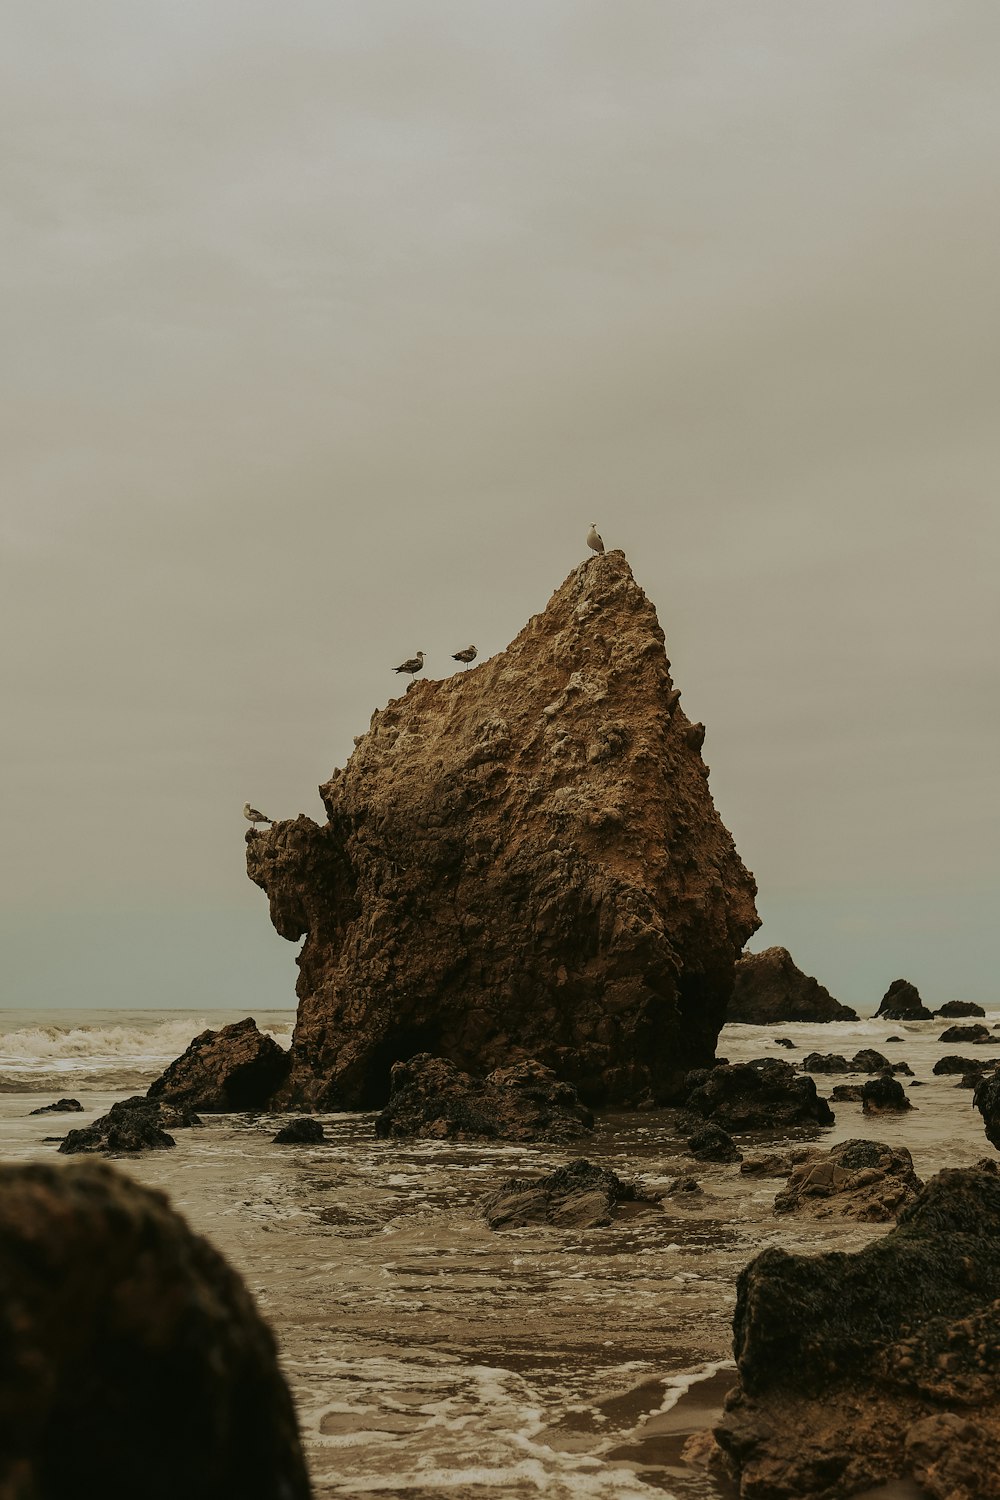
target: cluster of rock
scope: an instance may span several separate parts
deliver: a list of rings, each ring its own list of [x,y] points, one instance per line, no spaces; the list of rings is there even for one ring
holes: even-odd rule
[[[765,1025],[789,1022],[812,1022],[857,1021],[858,1017],[854,1010],[836,1001],[824,986],[798,968],[785,947],[771,947],[759,953],[745,954],[736,962],[733,991],[726,1017],[727,1021]]]
[[[378,1137],[415,1137],[462,1140],[485,1139],[564,1142],[576,1140],[592,1132],[593,1114],[582,1103],[575,1088],[557,1079],[553,1071],[532,1059],[493,1071],[484,1078],[476,1078],[440,1058],[422,1054],[392,1067],[390,1101],[374,1122]]]
[[[689,1114],[709,1119],[726,1131],[768,1130],[798,1125],[830,1125],[835,1120],[826,1100],[819,1095],[813,1079],[801,1074],[789,1063],[775,1059],[763,1059],[758,1062],[722,1065],[702,1074],[697,1072],[689,1075],[689,1090],[683,1106]]]
[[[161,1194],[149,1191],[103,1163],[85,1162],[58,1168],[41,1163],[0,1169],[0,1495],[21,1497],[142,1495],[147,1500],[213,1500],[233,1494],[248,1500],[308,1500],[310,1489],[290,1395],[278,1365],[274,1340],[240,1278],[206,1240],[194,1235]]]
[[[417,682],[375,715],[348,762],[320,789],[328,819],[322,826],[304,816],[247,834],[247,873],[268,895],[272,922],[283,937],[304,943],[299,959],[299,1010],[287,1078],[270,1101],[279,1108],[366,1108],[386,1103],[393,1064],[427,1051],[480,1078],[523,1057],[534,1058],[576,1087],[588,1104],[670,1103],[678,1097],[688,1069],[710,1064],[731,993],[735,961],[757,925],[755,887],[713,805],[701,751],[704,732],[680,708],[656,615],[620,552],[611,551],[578,567],[506,650],[468,673]]]
[[[130,1154],[152,1149],[171,1149],[177,1144],[167,1130],[201,1125],[201,1121],[192,1110],[137,1095],[115,1103],[107,1114],[96,1119],[91,1125],[69,1131],[58,1147],[59,1152],[65,1154],[89,1153]]]
[[[839,1054],[810,1053],[801,1062],[802,1071],[813,1073],[866,1073],[885,1072],[912,1076],[912,1070],[905,1061],[891,1063],[884,1055],[873,1049],[868,1048],[857,1051],[851,1061]]]
[[[750,1263],[739,1276],[733,1338],[739,1381],[715,1434],[744,1495],[835,1500],[910,1475],[936,1500],[994,1500],[1000,1493],[1000,1269],[1000,1179],[993,1170],[970,1169],[941,1173],[903,1207],[891,1233],[855,1254],[832,1253],[809,1258],[770,1248]]]

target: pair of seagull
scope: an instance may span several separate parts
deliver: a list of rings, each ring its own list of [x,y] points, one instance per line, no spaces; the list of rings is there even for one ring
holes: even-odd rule
[[[413,676],[422,670],[424,662],[424,651],[418,651],[415,656],[405,661],[393,669],[397,673],[405,673]],[[472,645],[453,654],[452,659],[463,663],[467,666],[478,656],[476,645]]]
[[[392,670],[398,674],[408,674],[412,677],[423,669],[425,652],[419,650],[414,657],[408,659]],[[587,544],[595,552],[601,554],[605,553],[605,545],[596,528],[596,523],[592,523],[587,536]],[[477,657],[477,648],[472,645],[454,654],[452,659],[468,665]]]

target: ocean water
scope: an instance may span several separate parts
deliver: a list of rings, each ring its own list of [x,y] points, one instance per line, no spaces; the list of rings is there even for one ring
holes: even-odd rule
[[[374,1140],[371,1114],[322,1115],[329,1143],[313,1147],[273,1146],[277,1115],[206,1116],[203,1128],[176,1132],[177,1149],[119,1161],[137,1180],[168,1192],[175,1207],[239,1268],[274,1328],[298,1409],[317,1497],[397,1496],[412,1500],[547,1496],[555,1500],[672,1496],[679,1500],[718,1500],[723,1493],[680,1452],[688,1434],[710,1424],[732,1378],[731,1323],[736,1275],[751,1257],[770,1244],[805,1253],[858,1248],[886,1230],[837,1220],[773,1216],[772,1201],[782,1181],[741,1178],[738,1167],[692,1163],[672,1110],[600,1117],[594,1139],[579,1150]],[[198,1031],[240,1018],[240,1012],[0,1012],[0,1153],[5,1161],[57,1157],[54,1137],[103,1113],[115,1099],[143,1089]],[[865,1120],[859,1104],[837,1104],[834,1127],[737,1138],[744,1150],[860,1136],[908,1146],[921,1177],[992,1154],[968,1091],[932,1074],[933,1061],[948,1051],[1000,1056],[1000,1029],[996,1049],[945,1045],[937,1040],[947,1022],[889,1023],[869,1019],[853,1024],[725,1027],[718,1052],[733,1061],[768,1055],[794,1061],[813,1049],[846,1054],[868,1045],[914,1068],[913,1112]],[[477,1204],[503,1177],[550,1169],[580,1153],[656,1187],[693,1173],[706,1191],[697,1200],[666,1199],[664,1212],[585,1231],[527,1229],[495,1235],[485,1228]],[[256,1014],[258,1024],[287,1046],[295,1013],[284,1010]],[[82,1101],[83,1115],[31,1117],[28,1111],[66,1094]],[[816,1077],[824,1094],[846,1075]]]

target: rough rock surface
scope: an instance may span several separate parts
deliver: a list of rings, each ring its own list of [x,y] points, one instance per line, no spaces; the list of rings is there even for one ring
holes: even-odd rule
[[[713,1121],[723,1129],[740,1131],[776,1128],[805,1123],[832,1124],[835,1118],[826,1101],[818,1095],[813,1080],[796,1072],[793,1065],[770,1058],[759,1063],[733,1064],[714,1068],[705,1080],[690,1093],[684,1105],[688,1112]]]
[[[767,1025],[786,1022],[812,1022],[855,1021],[859,1018],[854,1010],[837,1002],[817,979],[806,975],[796,966],[787,949],[775,946],[755,954],[744,954],[736,963],[733,991],[726,1017],[727,1021]]]
[[[831,1090],[831,1102],[862,1102],[862,1086],[853,1084],[837,1084]]]
[[[233,1494],[249,1500],[308,1500],[309,1488],[291,1399],[277,1363],[274,1341],[240,1278],[206,1241],[194,1235],[161,1194],[150,1191],[104,1164],[89,1162],[58,1168],[41,1163],[0,1169],[0,1495],[36,1500],[57,1496],[143,1497],[147,1500],[214,1500]]]
[[[483,1213],[489,1227],[494,1230],[515,1228],[533,1224],[547,1224],[568,1228],[604,1227],[620,1214],[660,1210],[660,1197],[647,1195],[634,1183],[625,1182],[614,1173],[580,1158],[539,1179],[507,1179],[483,1201]]]
[[[932,1072],[937,1075],[941,1075],[977,1071],[985,1071],[1000,1067],[1000,1059],[990,1058],[978,1058],[974,1059],[952,1054],[948,1054],[938,1059],[933,1066]]]
[[[898,1020],[933,1019],[933,1013],[925,1007],[916,987],[904,978],[892,981],[875,1015],[889,1020]]]
[[[994,1147],[1000,1150],[1000,1074],[994,1074],[976,1087],[973,1097],[973,1105],[982,1115],[987,1138]]]
[[[985,1017],[986,1011],[982,1006],[973,1002],[951,1001],[941,1007],[933,1013],[935,1018],[942,1018]]]
[[[978,1045],[990,1043],[995,1039],[988,1027],[978,1024],[971,1025],[955,1025],[947,1028],[938,1038],[939,1042],[954,1043],[970,1043]]]
[[[83,1106],[78,1100],[67,1098],[62,1098],[53,1103],[30,1111],[29,1116],[45,1115],[56,1113],[71,1113],[83,1111]]]
[[[377,1137],[422,1137],[436,1139],[500,1139],[516,1141],[571,1141],[589,1134],[594,1119],[572,1086],[558,1081],[550,1070],[531,1059],[492,1072],[484,1079],[473,1077],[443,1059],[422,1054],[393,1066],[390,1101],[374,1122]]]
[[[902,1086],[896,1079],[886,1075],[879,1075],[865,1082],[862,1088],[862,1106],[864,1114],[875,1114],[895,1112],[904,1112],[914,1107],[906,1095]]]
[[[806,1055],[801,1062],[801,1069],[807,1072],[830,1073],[842,1073],[851,1071],[851,1067],[847,1059],[841,1054],[812,1052]]]
[[[856,1254],[831,1253],[809,1258],[770,1248],[751,1262],[739,1276],[733,1340],[740,1382],[715,1433],[740,1479],[741,1495],[769,1500],[808,1496],[813,1500],[838,1500],[897,1478],[936,1474],[928,1493],[951,1500],[998,1500],[1000,1471],[994,1462],[1000,1422],[1000,1177],[970,1168],[938,1174],[901,1213],[896,1228]],[[962,1420],[961,1432],[939,1418],[949,1410]]]
[[[595,1104],[675,1100],[685,1070],[710,1062],[730,997],[735,959],[757,926],[755,887],[712,803],[699,735],[679,705],[656,614],[618,550],[582,563],[506,650],[467,671],[417,681],[373,717],[349,761],[320,789],[329,820],[322,827],[304,816],[247,834],[247,873],[268,895],[272,921],[282,937],[305,941],[299,960],[299,1004],[290,1078],[275,1100],[281,1107],[376,1107],[386,1102],[392,1063],[429,1051],[479,1075],[526,1056],[538,1058]]]
[[[742,1155],[727,1132],[711,1121],[707,1121],[686,1141],[689,1153],[699,1161],[728,1163],[742,1160]]]
[[[313,1118],[307,1117],[292,1120],[278,1131],[273,1138],[273,1144],[323,1144],[326,1139],[322,1123]]]
[[[915,1174],[910,1153],[904,1148],[894,1148],[879,1142],[854,1139],[837,1144],[825,1153],[815,1152],[793,1168],[784,1189],[775,1196],[775,1212],[786,1213],[808,1210],[818,1217],[848,1217],[864,1222],[883,1222],[897,1217],[902,1208],[912,1201],[924,1185]]]
[[[147,1096],[209,1112],[237,1112],[263,1108],[284,1080],[289,1068],[289,1056],[270,1036],[260,1033],[252,1017],[214,1031],[207,1030],[195,1037],[188,1047],[149,1088]]]
[[[197,1116],[186,1122],[172,1109],[165,1120],[159,1103],[144,1096],[134,1096],[115,1103],[107,1114],[95,1120],[91,1125],[69,1131],[58,1148],[60,1153],[67,1154],[103,1152],[108,1153],[136,1153],[144,1150],[172,1148],[177,1144],[164,1127],[167,1122],[172,1129],[187,1123],[197,1123]]]

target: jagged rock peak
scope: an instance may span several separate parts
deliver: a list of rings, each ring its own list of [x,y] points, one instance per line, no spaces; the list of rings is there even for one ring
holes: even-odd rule
[[[373,717],[347,764],[320,789],[329,820],[322,828],[304,817],[247,834],[248,873],[268,893],[274,925],[288,939],[307,937],[299,961],[299,1008],[289,1081],[276,1097],[281,1104],[323,1107],[373,1106],[386,1102],[391,1064],[426,1050],[478,1075],[530,1055],[553,1069],[592,1102],[676,1098],[685,1070],[710,1062],[731,989],[734,959],[757,926],[755,887],[711,801],[700,736],[680,707],[656,614],[619,551],[578,566],[506,650],[467,671],[417,681]]]
[[[857,1021],[857,1012],[834,999],[827,989],[814,978],[807,975],[797,967],[787,949],[780,947],[771,947],[758,953],[745,954],[737,960],[733,993],[727,1015],[728,1021],[769,1025],[785,1022],[804,1022]]]

